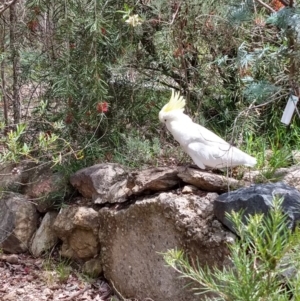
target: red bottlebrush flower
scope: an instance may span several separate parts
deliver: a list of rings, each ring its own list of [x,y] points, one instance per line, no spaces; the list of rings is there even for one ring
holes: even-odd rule
[[[173,53],[173,56],[176,58],[180,57],[184,55],[184,50],[181,46],[180,48],[175,49]]]
[[[49,140],[52,136],[52,134],[50,130],[49,130],[45,132],[44,135],[46,140]]]
[[[283,4],[278,0],[272,0],[270,4],[271,6],[272,7],[277,11],[286,6]]]
[[[106,102],[100,102],[102,103],[98,103],[96,106],[96,108],[97,112],[101,113],[105,113],[108,112],[108,103]]]
[[[259,26],[264,27],[265,25],[266,24],[264,19],[260,17],[256,18],[256,20],[255,18],[254,23]]]
[[[73,121],[73,117],[72,113],[68,113],[65,119],[65,123],[67,124],[71,124]]]
[[[32,32],[35,33],[37,31],[39,24],[38,20],[34,19],[30,21],[27,23],[27,25],[28,29]]]
[[[36,7],[33,7],[33,10],[36,15],[40,15],[41,11],[39,7],[38,6],[34,6]]]

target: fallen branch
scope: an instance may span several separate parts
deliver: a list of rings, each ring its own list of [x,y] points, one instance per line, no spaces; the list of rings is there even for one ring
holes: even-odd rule
[[[267,4],[260,0],[256,0],[256,1],[270,11],[270,12],[274,13],[277,11],[275,10]]]

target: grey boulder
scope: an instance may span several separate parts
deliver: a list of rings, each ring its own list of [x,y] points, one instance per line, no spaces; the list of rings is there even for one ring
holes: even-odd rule
[[[241,188],[235,191],[222,194],[214,201],[214,213],[218,220],[220,221],[232,231],[235,232],[233,224],[226,216],[227,213],[242,211],[243,222],[246,222],[247,216],[257,214],[267,214],[272,207],[275,197],[283,198],[282,209],[289,217],[289,227],[293,229],[300,219],[300,191],[281,182],[280,183],[258,184],[245,188]]]

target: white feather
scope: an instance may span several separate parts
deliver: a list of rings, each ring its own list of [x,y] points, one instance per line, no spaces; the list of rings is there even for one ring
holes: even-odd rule
[[[183,113],[182,110],[175,109],[175,110],[167,112],[161,110],[159,114],[159,118],[161,122],[164,122],[176,141],[178,141],[183,149],[192,159],[197,166],[202,169],[205,169],[205,167],[216,168],[232,167],[242,165],[253,167],[256,163],[256,159],[245,153],[237,148],[232,146],[220,137],[202,126],[193,122],[190,117]]]

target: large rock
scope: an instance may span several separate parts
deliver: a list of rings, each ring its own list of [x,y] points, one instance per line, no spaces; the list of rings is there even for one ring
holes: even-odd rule
[[[71,184],[85,197],[93,200],[95,204],[114,203],[121,203],[129,200],[132,196],[136,196],[154,193],[156,192],[167,191],[186,183],[191,184],[202,190],[212,192],[223,192],[250,184],[244,181],[240,181],[226,176],[215,174],[211,172],[202,171],[198,169],[181,167],[157,167],[135,172],[128,174],[120,165],[111,163],[105,164],[99,164],[77,171],[70,179]]]
[[[33,255],[33,256],[38,257],[44,252],[50,249],[57,243],[58,239],[58,238],[53,229],[53,225],[55,220],[57,216],[57,212],[48,212],[44,217],[38,229],[33,236],[30,246],[30,250]]]
[[[28,202],[27,198],[20,194],[16,193],[10,193],[6,194],[3,194],[0,201],[0,214],[1,218],[0,223],[0,248],[6,252],[11,253],[19,253],[28,251],[29,243],[31,238],[37,227],[38,215],[36,211],[35,206],[30,202]]]
[[[131,189],[132,194],[138,195],[143,194],[151,193],[161,191],[166,191],[178,186],[181,181],[177,176],[178,172],[177,168],[159,167],[151,168],[134,173],[130,175],[127,185],[127,187]]]
[[[99,251],[99,246],[98,231],[99,229],[98,214],[93,208],[70,206],[61,209],[53,225],[56,234],[63,242],[61,251],[61,255],[65,257],[77,259],[89,259],[97,255]]]
[[[238,188],[245,185],[245,183],[237,180],[233,178],[217,174],[211,172],[203,171],[198,169],[181,167],[179,170],[178,177],[184,182],[195,186],[202,190],[212,192],[225,192],[234,189]]]
[[[162,253],[174,248],[183,249],[192,257],[197,257],[201,266],[222,266],[226,262],[228,251],[225,243],[233,239],[232,233],[224,231],[221,225],[213,216],[213,201],[218,195],[210,192],[204,197],[193,195],[182,196],[172,193],[162,193],[157,197],[144,197],[128,207],[116,209],[112,208],[102,208],[99,212],[99,235],[101,247],[101,255],[105,277],[111,282],[124,298],[135,298],[141,300],[148,298],[158,301],[193,301],[195,297],[192,292],[184,289],[185,281],[171,268],[166,266]]]
[[[27,161],[23,161],[18,164],[16,163],[11,163],[1,164],[0,167],[0,189],[2,189],[6,191],[17,192],[21,193],[24,186],[26,184],[30,181],[30,173],[36,168],[36,164],[33,162]]]
[[[7,202],[2,199],[1,198],[0,208],[1,206],[0,213],[0,243],[4,242],[7,238],[9,236],[10,236],[13,231],[15,226],[14,223],[15,216],[13,212],[10,209],[7,204]]]
[[[119,164],[109,163],[104,164],[99,164],[79,170],[75,174],[70,177],[70,182],[84,197],[93,199],[94,203],[98,204],[107,203],[118,203],[126,201],[130,190],[127,187],[127,172]]]
[[[70,186],[68,182],[62,174],[57,172],[53,172],[50,165],[35,167],[31,172],[30,177],[30,181],[24,186],[23,193],[30,199],[35,203],[38,211],[44,213],[54,208],[56,204],[61,203],[64,198],[70,193]]]
[[[237,212],[242,211],[243,213],[243,222],[246,222],[246,216],[260,213],[267,214],[271,207],[275,196],[283,197],[282,210],[288,214],[290,221],[290,227],[294,228],[300,218],[300,192],[294,188],[280,182],[279,183],[259,184],[245,188],[241,188],[232,192],[225,193],[219,196],[214,203],[214,213],[218,219],[232,231],[235,232],[233,225],[226,216],[226,213],[229,213],[233,211]]]
[[[23,161],[18,164],[14,163],[2,164],[0,166],[0,189],[7,191],[20,193],[26,195],[36,206],[39,211],[45,213],[52,207],[63,200],[70,192],[70,185],[63,175],[57,172],[53,172],[50,164],[43,165],[38,165],[37,163],[30,161]]]

